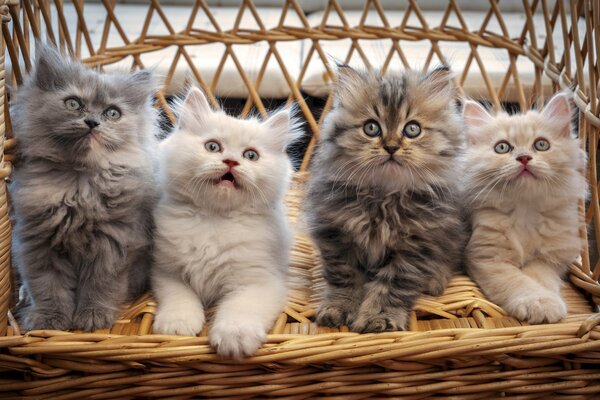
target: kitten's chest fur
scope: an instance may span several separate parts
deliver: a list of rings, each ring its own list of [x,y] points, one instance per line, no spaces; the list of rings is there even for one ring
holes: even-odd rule
[[[85,256],[93,247],[92,243],[101,235],[110,239],[123,246],[141,239],[136,237],[141,221],[140,215],[143,211],[142,201],[147,194],[144,177],[138,172],[116,166],[113,168],[99,171],[65,172],[51,172],[27,181],[26,185],[19,187],[18,196],[20,201],[19,214],[25,214],[23,229],[24,233],[31,232],[47,239],[55,250],[76,256]]]
[[[386,262],[387,257],[395,252],[404,250],[407,246],[407,239],[425,229],[436,229],[431,225],[433,221],[435,210],[439,210],[428,194],[419,192],[378,193],[365,191],[347,195],[343,192],[344,199],[331,197],[328,201],[329,205],[323,207],[321,217],[330,221],[341,232],[340,241],[355,253],[355,258],[358,262],[357,266],[369,269],[376,269]]]
[[[245,215],[241,213],[228,216],[204,214],[193,212],[172,211],[159,206],[156,216],[158,236],[156,240],[156,247],[159,254],[157,258],[164,268],[173,270],[198,293],[204,304],[208,306],[241,283],[250,283],[254,280],[263,279],[265,275],[283,276],[287,268],[287,254],[291,238],[283,215]],[[273,265],[277,266],[277,270],[271,270]]]
[[[554,204],[548,207],[541,207],[537,204],[529,204],[519,203],[516,207],[508,208],[484,209],[475,224],[482,224],[489,229],[500,233],[504,239],[498,242],[504,244],[513,263],[522,266],[535,258],[541,258],[553,264],[562,264],[572,262],[580,252],[582,242],[578,230],[580,218],[577,209],[577,204],[568,203]]]

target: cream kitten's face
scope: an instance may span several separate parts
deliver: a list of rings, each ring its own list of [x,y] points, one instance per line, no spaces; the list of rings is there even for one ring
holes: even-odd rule
[[[582,173],[585,161],[585,155],[579,146],[579,140],[572,137],[570,128],[571,114],[568,98],[562,93],[553,98],[541,112],[533,111],[513,116],[503,113],[493,117],[477,103],[470,101],[465,102],[464,112],[469,145],[466,155],[465,169],[471,192],[475,191],[478,198],[502,199],[508,196],[530,197],[551,195],[554,191],[563,191],[573,173]]]
[[[198,89],[193,89],[183,103],[179,126],[175,132],[161,144],[163,181],[167,191],[194,204],[199,207],[210,210],[227,210],[265,207],[280,200],[284,194],[292,168],[285,150],[291,135],[289,110],[282,110],[263,123],[255,119],[241,120],[227,115],[221,111],[212,111],[204,95]]]

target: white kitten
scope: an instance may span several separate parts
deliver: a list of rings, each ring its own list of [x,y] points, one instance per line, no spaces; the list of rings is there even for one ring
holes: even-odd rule
[[[295,124],[288,110],[279,111],[263,123],[255,119],[239,120],[220,111],[212,111],[204,95],[197,89],[192,89],[182,105],[179,125],[174,133],[160,145],[161,175],[163,194],[156,211],[155,266],[153,272],[153,289],[159,305],[153,326],[156,333],[197,335],[205,324],[205,308],[215,305],[216,309],[209,335],[211,343],[220,355],[238,358],[254,353],[264,342],[268,331],[285,305],[287,297],[286,276],[292,237],[289,229],[283,199],[293,170],[284,149],[296,133]]]
[[[467,209],[471,212],[472,236],[467,248],[467,269],[489,298],[515,317],[532,323],[557,322],[567,315],[566,305],[559,294],[563,276],[568,266],[580,253],[583,243],[578,231],[584,222],[578,210],[578,200],[586,195],[587,186],[584,176],[586,156],[580,145],[580,141],[571,135],[571,112],[568,96],[563,92],[553,97],[541,112],[534,111],[512,116],[502,113],[494,117],[478,104],[472,101],[465,102],[464,113],[469,142],[465,160]]]

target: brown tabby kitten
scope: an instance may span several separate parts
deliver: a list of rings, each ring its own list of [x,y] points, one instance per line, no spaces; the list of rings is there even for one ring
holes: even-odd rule
[[[460,265],[465,235],[457,201],[458,155],[462,147],[462,125],[454,104],[454,90],[447,69],[438,69],[427,75],[411,72],[381,76],[378,72],[363,72],[341,65],[335,92],[336,102],[324,125],[321,142],[313,167],[308,196],[308,214],[311,233],[320,251],[328,289],[317,313],[317,323],[329,326],[348,324],[354,332],[372,332],[407,329],[409,313],[422,292],[437,295],[443,292],[452,274]]]

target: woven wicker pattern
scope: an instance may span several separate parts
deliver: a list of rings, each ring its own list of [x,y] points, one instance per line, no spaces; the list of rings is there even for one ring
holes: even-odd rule
[[[427,21],[417,1],[409,1],[402,24],[391,25],[379,0],[367,0],[358,25],[350,25],[344,14],[343,1],[328,0],[320,24],[311,26],[298,0],[285,0],[278,25],[269,28],[262,22],[260,11],[250,0],[243,0],[233,26],[222,27],[213,9],[201,0],[190,6],[189,20],[183,30],[176,29],[158,0],[149,0],[140,33],[128,38],[115,0],[102,0],[105,19],[100,42],[92,42],[84,0],[63,4],[63,0],[0,0],[3,40],[0,50],[0,65],[4,65],[4,53],[10,63],[8,81],[17,86],[30,68],[33,37],[47,38],[68,53],[83,59],[90,66],[103,66],[128,60],[133,68],[143,68],[142,55],[168,48],[176,50],[164,87],[168,87],[178,65],[184,63],[191,69],[190,83],[200,86],[216,105],[215,91],[226,62],[233,62],[249,94],[240,113],[267,112],[267,103],[257,94],[269,64],[274,63],[286,79],[291,94],[287,102],[297,102],[313,135],[301,167],[288,194],[290,217],[299,227],[290,267],[291,290],[289,303],[272,330],[267,343],[257,354],[241,363],[218,359],[208,344],[206,329],[196,338],[152,334],[151,329],[156,304],[149,294],[124,308],[120,319],[110,330],[86,333],[51,331],[21,332],[9,311],[13,294],[10,284],[10,228],[5,183],[0,188],[0,398],[72,398],[195,397],[246,398],[273,396],[299,399],[318,394],[331,398],[358,399],[387,395],[418,399],[435,395],[466,399],[488,398],[503,395],[524,399],[557,397],[573,399],[600,397],[600,315],[594,313],[600,303],[599,267],[590,264],[597,252],[596,243],[583,251],[581,261],[571,266],[563,293],[570,315],[560,324],[529,326],[505,315],[502,309],[488,300],[467,276],[456,276],[442,297],[422,297],[411,316],[410,331],[363,335],[316,326],[312,321],[323,285],[318,257],[309,239],[302,232],[302,204],[309,161],[319,136],[319,124],[331,106],[329,97],[317,111],[309,105],[299,88],[312,62],[323,63],[328,81],[336,79],[322,44],[350,38],[346,60],[362,60],[367,67],[411,66],[402,49],[405,42],[428,41],[427,67],[448,61],[441,48],[444,42],[462,42],[470,49],[466,65],[453,65],[459,87],[477,70],[487,87],[486,97],[497,109],[509,90],[517,94],[518,103],[523,109],[542,97],[544,82],[550,81],[554,91],[571,87],[580,110],[579,131],[590,156],[591,202],[580,205],[591,228],[580,232],[600,238],[600,214],[596,155],[600,117],[598,86],[600,74],[600,0],[523,1],[524,24],[518,36],[510,36],[497,0],[489,0],[489,8],[478,26],[469,26],[456,0],[448,1],[442,20],[434,26]],[[5,101],[5,68],[0,68],[0,129],[9,139],[0,138],[0,177],[9,177],[13,142]],[[210,81],[198,71],[201,60],[191,58],[189,48],[213,43],[223,43],[222,59]],[[249,45],[266,42],[269,49],[257,75],[251,78],[236,52],[236,45]],[[496,48],[506,53],[507,71],[500,85],[493,82],[479,53],[479,48]],[[292,76],[277,46],[282,42],[305,40],[305,54],[298,76]],[[371,40],[385,40],[391,46],[382,66],[372,65],[362,46]],[[533,86],[522,85],[517,64],[524,59],[536,67]],[[173,119],[165,97],[166,89],[157,95],[157,106]],[[148,35],[152,24],[163,24],[168,34]],[[241,28],[244,17],[257,21],[254,29]],[[75,11],[77,22],[65,19],[67,7]],[[196,24],[200,16],[210,22],[210,30]],[[300,25],[287,25],[291,14],[300,21]],[[542,15],[544,26],[533,24],[534,17]],[[109,47],[115,37],[122,45]]]

